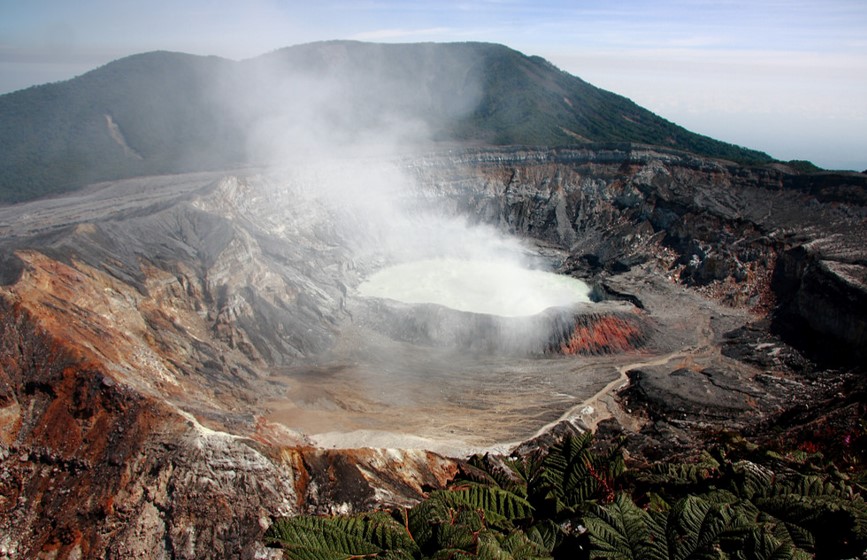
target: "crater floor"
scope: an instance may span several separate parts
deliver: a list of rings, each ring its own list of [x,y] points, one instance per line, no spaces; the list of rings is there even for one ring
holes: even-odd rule
[[[649,344],[633,351],[596,356],[566,355],[518,357],[466,352],[399,341],[358,323],[344,328],[334,349],[313,363],[274,371],[270,381],[286,386],[285,394],[266,403],[268,419],[307,435],[315,444],[330,448],[385,447],[394,448],[423,448],[455,456],[487,450],[504,451],[537,435],[564,419],[588,426],[622,411],[613,402],[613,392],[624,385],[628,371],[649,365],[703,363],[730,370],[744,368],[715,350],[724,333],[747,323],[751,316],[743,311],[719,305],[645,270],[637,269],[609,280],[624,292],[637,293],[654,325]]]
[[[498,447],[506,448],[531,436],[543,426],[557,420],[565,411],[596,393],[618,375],[612,359],[606,366],[596,361],[564,356],[539,358],[505,359],[489,356],[471,356],[384,340],[378,344],[352,349],[343,346],[332,359],[316,365],[297,367],[276,373],[274,378],[287,385],[285,397],[270,401],[268,418],[307,435],[315,442],[325,447],[353,448],[366,446],[396,448],[424,448],[448,454]],[[352,332],[346,340],[358,335]]]

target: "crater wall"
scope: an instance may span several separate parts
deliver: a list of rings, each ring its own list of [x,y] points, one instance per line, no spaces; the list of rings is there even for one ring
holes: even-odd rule
[[[802,328],[832,344],[837,360],[841,354],[857,362],[867,344],[864,327],[867,263],[863,248],[867,238],[866,176],[856,173],[799,175],[782,166],[750,168],[675,152],[633,146],[611,145],[590,149],[568,148],[543,151],[517,148],[480,152],[467,152],[408,163],[431,194],[448,200],[455,212],[466,212],[480,222],[495,224],[508,231],[543,241],[567,250],[562,269],[615,274],[639,263],[658,262],[658,272],[732,306],[745,306],[774,319],[774,328],[800,346],[808,340],[794,335]],[[817,357],[821,358],[821,344],[813,344]]]

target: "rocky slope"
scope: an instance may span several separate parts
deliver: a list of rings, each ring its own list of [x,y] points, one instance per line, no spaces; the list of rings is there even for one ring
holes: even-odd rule
[[[516,234],[538,238],[569,249],[576,266],[618,272],[669,249],[673,258],[669,270],[676,280],[735,306],[773,307],[778,328],[790,334],[802,329],[801,339],[816,336],[840,345],[849,361],[859,358],[866,330],[858,312],[864,309],[864,213],[867,176],[855,173],[800,176],[781,166],[749,168],[652,148],[608,146],[594,149],[506,150],[453,158],[436,184],[440,192],[448,190],[457,207],[468,208],[480,221],[495,223]],[[469,180],[461,170],[469,164],[478,175]]]
[[[573,364],[589,377],[587,399],[539,414],[535,425],[543,431],[561,419],[576,425],[616,424],[633,435],[637,453],[692,445],[705,429],[763,423],[824,391],[836,374],[823,363],[858,364],[865,347],[865,177],[856,174],[803,177],[779,167],[752,168],[637,145],[596,145],[575,149],[548,150],[513,148],[443,152],[382,162],[327,163],[263,174],[257,171],[158,177],[99,185],[68,197],[0,208],[0,330],[0,556],[57,558],[100,557],[268,557],[259,540],[270,516],[295,512],[341,510],[408,501],[452,475],[455,463],[427,451],[400,449],[326,450],[312,447],[308,438],[267,416],[264,404],[287,394],[283,367],[327,374],[329,363],[362,333],[378,343],[377,354],[415,351],[363,323],[354,289],[366,274],[392,261],[440,249],[437,239],[471,250],[466,224],[484,224],[533,243],[527,253],[593,283],[600,298],[637,318],[633,323],[604,314],[576,323],[556,347],[567,355],[547,364]],[[387,196],[371,189],[358,196],[334,185],[398,184]],[[612,392],[625,378],[633,382],[621,408]],[[384,234],[403,232],[398,243]]]

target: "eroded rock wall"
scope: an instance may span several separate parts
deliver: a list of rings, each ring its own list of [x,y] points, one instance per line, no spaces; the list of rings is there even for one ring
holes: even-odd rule
[[[782,253],[775,274],[775,287],[780,304],[775,313],[775,327],[808,351],[824,357],[833,363],[847,365],[862,363],[867,354],[867,291],[863,290],[867,282],[867,267],[863,262],[850,262],[822,259],[821,254],[811,251],[809,246],[798,246]]]
[[[69,346],[69,341],[56,340],[42,321],[5,296],[0,299],[0,384],[3,389],[0,458],[0,552],[11,558],[67,558],[118,557],[185,558],[249,556],[269,514],[295,511],[294,474],[255,442],[208,430],[172,407],[119,381],[93,356]]]
[[[748,306],[761,315],[773,314],[778,331],[789,335],[803,326],[834,344],[834,352],[858,359],[867,345],[864,327],[867,262],[863,248],[867,242],[867,178],[861,174],[832,174],[801,176],[783,166],[752,168],[656,149],[618,145],[588,149],[525,150],[521,149],[459,153],[411,163],[423,186],[480,222],[497,224],[505,230],[551,243],[569,251],[564,270],[621,272],[638,263],[657,261],[661,273],[732,306]],[[791,339],[800,346],[806,340]]]
[[[68,265],[32,251],[17,253],[22,269],[16,283],[0,290],[0,556],[15,558],[240,558],[269,557],[260,539],[272,516],[305,511],[326,511],[337,503],[341,511],[372,507],[376,502],[401,504],[420,496],[424,487],[441,485],[453,472],[453,463],[425,451],[398,453],[382,450],[325,452],[307,447],[302,437],[248,413],[254,394],[248,377],[262,374],[244,355],[208,338],[207,313],[198,314],[197,286],[147,266],[140,279],[144,293],[73,258]],[[213,365],[206,357],[222,353],[228,358]]]

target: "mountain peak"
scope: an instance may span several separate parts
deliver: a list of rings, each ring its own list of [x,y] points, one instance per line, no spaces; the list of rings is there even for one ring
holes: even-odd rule
[[[339,40],[286,47],[239,63],[217,57],[162,51],[148,52],[120,59],[70,81],[0,96],[0,163],[5,171],[0,182],[0,201],[24,200],[73,189],[98,181],[141,175],[224,168],[268,159],[261,154],[279,147],[265,145],[275,140],[298,147],[310,142],[324,148],[390,136],[395,145],[417,140],[475,145],[564,145],[586,142],[632,142],[662,146],[745,163],[771,162],[770,156],[694,134],[611,92],[607,92],[561,70],[541,57],[528,56],[501,44],[475,42],[386,44]]]

